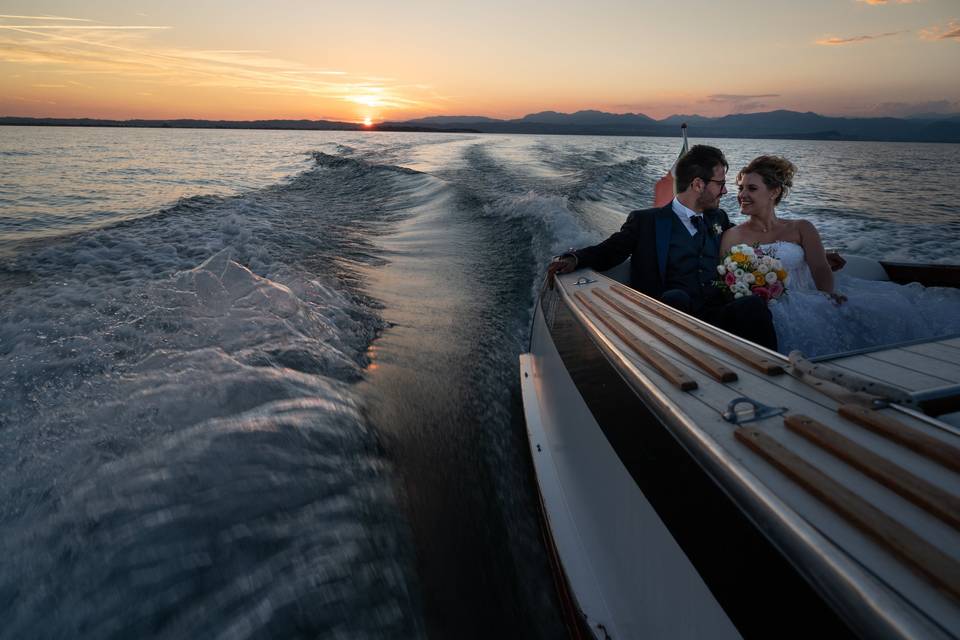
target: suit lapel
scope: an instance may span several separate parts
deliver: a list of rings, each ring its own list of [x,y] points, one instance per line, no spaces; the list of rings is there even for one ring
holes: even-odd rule
[[[673,217],[676,215],[672,209],[672,202],[656,212],[655,227],[657,260],[660,280],[663,282],[665,275],[667,260],[667,255],[669,248],[671,237]]]

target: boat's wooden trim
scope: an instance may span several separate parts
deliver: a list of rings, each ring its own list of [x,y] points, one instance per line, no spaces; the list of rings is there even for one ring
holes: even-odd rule
[[[609,287],[611,291],[641,306],[660,317],[691,332],[699,338],[722,350],[754,368],[768,375],[778,375],[784,372],[782,364],[774,360],[761,350],[736,342],[705,325],[694,321],[675,310],[668,310],[637,292],[618,284],[614,284]]]
[[[644,330],[670,346],[703,369],[712,377],[719,382],[730,382],[736,380],[738,376],[735,372],[705,353],[690,346],[687,342],[644,319],[632,309],[624,305],[602,290],[594,290],[593,294],[621,313],[626,318]]]
[[[676,387],[685,391],[696,389],[698,385],[694,379],[684,373],[677,367],[668,361],[663,359],[658,352],[636,338],[609,314],[590,301],[582,292],[578,292],[573,295],[577,301],[587,309],[614,333],[619,338]]]
[[[903,604],[882,594],[863,591],[863,583],[847,575],[859,568],[849,565],[846,555],[831,546],[809,542],[815,532],[800,518],[769,504],[762,512],[751,507],[750,500],[775,501],[774,497],[745,477],[747,497],[728,492],[730,484],[720,485],[710,473],[715,470],[699,453],[680,427],[666,427],[667,417],[656,414],[660,403],[652,386],[644,390],[633,385],[644,375],[626,376],[613,362],[625,355],[609,352],[614,348],[586,310],[574,302],[573,295],[559,287],[559,298],[548,294],[541,305],[553,341],[571,379],[587,407],[632,478],[703,579],[718,602],[745,638],[764,638],[782,626],[783,619],[794,619],[792,629],[805,636],[851,637],[845,619],[857,628],[875,630],[902,627]],[[869,614],[850,606],[850,602],[866,602]],[[825,576],[833,575],[840,564],[839,579],[828,584]],[[823,589],[830,595],[830,604],[816,590]],[[830,607],[838,601],[843,603],[837,612]],[[763,527],[758,529],[753,518],[760,517]],[[795,614],[800,609],[805,613],[799,620]]]
[[[876,411],[852,404],[845,404],[838,407],[837,411],[843,417],[882,436],[894,441],[960,474],[960,449],[929,435],[911,428],[899,421]]]
[[[846,437],[824,424],[804,415],[789,415],[784,417],[784,424],[791,430],[801,435],[830,453],[884,485],[960,531],[960,497],[951,494],[912,473],[906,469],[875,453]]]
[[[573,320],[601,354],[613,373],[601,385],[600,398],[616,386],[632,388],[637,398],[631,403],[626,397],[608,398],[612,413],[588,399],[589,393],[575,383],[588,407],[631,473],[655,474],[655,481],[636,480],[641,492],[654,498],[665,482],[673,492],[691,481],[674,473],[673,467],[641,458],[633,468],[627,460],[651,448],[631,441],[659,430],[652,425],[637,421],[637,399],[743,513],[823,599],[855,631],[865,637],[951,637],[960,615],[957,599],[817,497],[736,439],[734,427],[721,417],[733,399],[745,395],[771,407],[808,415],[927,481],[960,496],[960,478],[896,442],[861,429],[836,414],[838,405],[852,402],[849,389],[841,399],[822,392],[816,379],[805,385],[796,375],[772,377],[671,320],[670,313],[696,326],[703,322],[637,294],[638,300],[608,290],[618,285],[588,271],[586,277],[560,276],[555,295],[546,295],[540,304],[553,340],[558,345],[570,339],[569,320]],[[761,418],[755,425],[877,509],[885,513],[960,562],[955,553],[960,531],[786,427],[782,418]],[[705,371],[639,326],[622,318],[616,309],[587,293],[605,291],[651,324],[687,342],[736,372],[740,380],[725,384],[712,379]],[[693,392],[680,392],[647,362],[638,356],[574,296],[579,292],[620,321],[627,330],[700,384]],[[562,363],[573,380],[580,378],[578,368],[588,367],[592,378],[600,365],[597,358],[588,361],[580,350]],[[917,432],[938,421],[911,413],[896,418]],[[741,613],[728,607],[737,601],[724,594],[717,599],[740,629]],[[677,537],[686,553],[714,591],[698,555]],[[731,344],[752,346],[720,329],[714,332]],[[763,593],[752,589],[743,596],[772,606]],[[758,347],[756,351],[774,362],[787,362],[786,358]],[[708,517],[710,537],[723,529]],[[889,416],[903,408],[894,404],[880,411]],[[623,452],[614,431],[624,428]],[[618,413],[626,413],[623,425],[613,427]],[[927,433],[956,445],[945,433]],[[665,503],[651,498],[651,503],[659,513]],[[661,515],[672,533],[677,523]],[[783,580],[756,577],[762,585]],[[745,561],[727,570],[740,573]]]
[[[951,287],[956,288],[960,287],[960,266],[956,265],[934,264],[923,264],[892,262],[880,261],[881,265],[891,281],[902,284],[917,282],[927,287],[934,286]]]
[[[863,532],[887,548],[904,562],[926,577],[939,588],[955,598],[960,599],[960,564],[905,526],[878,509],[834,479],[828,476],[770,436],[756,428],[740,427],[735,430],[736,438]]]

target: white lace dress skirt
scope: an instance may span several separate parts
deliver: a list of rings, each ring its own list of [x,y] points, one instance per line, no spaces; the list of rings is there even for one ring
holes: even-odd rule
[[[835,290],[847,296],[847,302],[837,305],[827,296],[816,289],[801,246],[794,243],[779,242],[762,246],[780,259],[788,273],[787,294],[770,304],[780,352],[786,354],[798,349],[807,357],[843,352],[918,339],[960,334],[960,290],[935,287],[927,288],[917,284],[899,285],[891,282],[864,280],[839,274],[835,278]]]

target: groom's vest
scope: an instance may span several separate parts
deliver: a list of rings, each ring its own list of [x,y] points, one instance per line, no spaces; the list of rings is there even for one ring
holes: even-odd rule
[[[709,228],[693,236],[674,214],[672,221],[672,228],[664,278],[664,290],[681,289],[689,294],[695,311],[707,303],[722,302],[721,291],[712,284],[718,277],[716,267],[718,263],[718,242],[707,237],[710,233]]]

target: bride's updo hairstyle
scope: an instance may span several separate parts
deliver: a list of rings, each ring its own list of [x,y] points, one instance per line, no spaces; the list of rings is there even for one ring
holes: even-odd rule
[[[760,176],[766,186],[770,189],[780,188],[781,190],[775,200],[775,204],[779,204],[793,186],[793,179],[797,170],[794,164],[782,157],[769,155],[765,155],[755,158],[737,173],[737,184],[745,174],[756,174]]]

